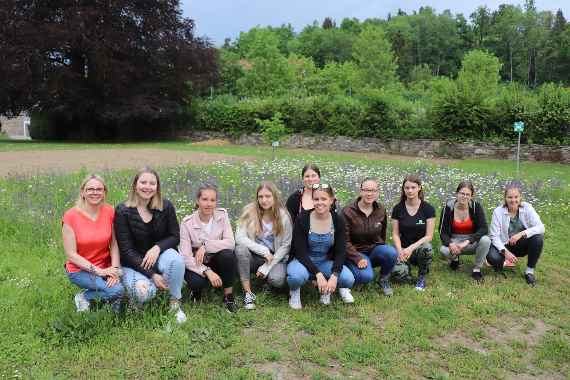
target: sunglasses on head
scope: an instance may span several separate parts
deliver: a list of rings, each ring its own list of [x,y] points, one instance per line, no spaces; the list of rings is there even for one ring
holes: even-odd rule
[[[319,184],[313,184],[312,187],[313,190],[322,189],[329,189],[330,187],[330,185],[322,183],[317,183]]]

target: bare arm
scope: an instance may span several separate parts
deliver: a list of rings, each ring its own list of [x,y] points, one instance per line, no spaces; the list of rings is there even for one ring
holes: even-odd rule
[[[399,227],[399,221],[396,219],[392,219],[392,238],[394,246],[396,249],[398,253],[400,253],[402,249],[400,236]]]

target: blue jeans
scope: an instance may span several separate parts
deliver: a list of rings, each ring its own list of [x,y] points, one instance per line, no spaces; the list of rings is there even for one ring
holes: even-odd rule
[[[164,278],[168,285],[168,290],[172,299],[178,300],[182,298],[181,291],[184,277],[185,267],[183,257],[174,249],[168,249],[160,254],[158,261],[158,271]],[[130,297],[136,299],[139,303],[143,303],[153,298],[156,294],[157,289],[152,279],[149,278],[131,268],[123,267],[123,283]]]
[[[287,266],[287,281],[290,289],[295,290],[299,288],[310,279],[315,279],[315,276],[310,273],[305,266],[296,259],[293,259]],[[345,266],[343,266],[337,282],[337,288],[352,288],[355,281],[354,276],[350,270]],[[314,263],[320,272],[328,279],[332,275],[333,260],[322,260]]]
[[[85,290],[84,294],[86,299],[89,301],[97,300],[110,301],[121,298],[124,293],[124,286],[120,283],[108,288],[105,279],[92,273],[84,271],[80,271],[78,272],[67,272],[68,278],[72,283]]]
[[[398,255],[396,250],[393,246],[385,244],[381,245],[377,245],[369,252],[363,252],[362,254],[363,258],[367,260],[368,264],[366,268],[358,268],[358,266],[351,261],[347,260],[346,265],[354,275],[356,284],[365,284],[373,280],[374,273],[373,268],[380,266],[380,278],[390,274],[397,260]]]

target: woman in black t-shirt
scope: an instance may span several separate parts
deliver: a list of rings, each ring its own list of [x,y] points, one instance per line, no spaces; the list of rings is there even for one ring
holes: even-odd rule
[[[409,267],[410,263],[419,267],[418,279],[416,285],[417,290],[423,291],[426,285],[425,281],[425,277],[429,271],[429,267],[432,260],[432,248],[430,243],[433,237],[435,226],[435,209],[428,203],[424,201],[424,196],[420,178],[414,175],[410,175],[404,178],[402,186],[402,190],[400,202],[394,207],[391,215],[392,221],[392,232],[393,242],[398,254],[398,259],[399,263],[404,263]]]

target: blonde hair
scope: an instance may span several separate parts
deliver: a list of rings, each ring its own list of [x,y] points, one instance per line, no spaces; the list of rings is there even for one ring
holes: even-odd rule
[[[80,209],[85,210],[85,203],[86,205],[85,199],[82,193],[85,189],[86,184],[91,180],[96,180],[103,185],[104,191],[103,201],[104,203],[108,190],[107,185],[102,177],[96,174],[90,174],[84,178],[84,179],[81,183],[79,190],[79,195],[76,201],[75,206]]]
[[[273,205],[270,210],[267,210],[272,221],[273,227],[272,231],[275,236],[279,236],[284,232],[283,223],[281,212],[284,208],[281,201],[279,191],[274,183],[269,181],[262,181],[256,189],[254,202],[251,203],[245,206],[242,215],[240,216],[239,223],[245,226],[253,224],[255,227],[255,233],[258,237],[263,231],[262,223],[263,211],[259,205],[258,196],[260,190],[265,189],[272,193],[273,199]]]
[[[153,209],[161,211],[163,210],[163,199],[161,193],[161,189],[160,180],[157,172],[153,169],[149,167],[144,167],[139,170],[133,179],[131,187],[128,196],[127,200],[124,204],[128,207],[137,207],[138,202],[138,196],[136,192],[136,186],[139,179],[142,174],[148,173],[154,175],[156,179],[157,187],[156,191],[154,195],[150,201],[148,205],[148,209]]]

